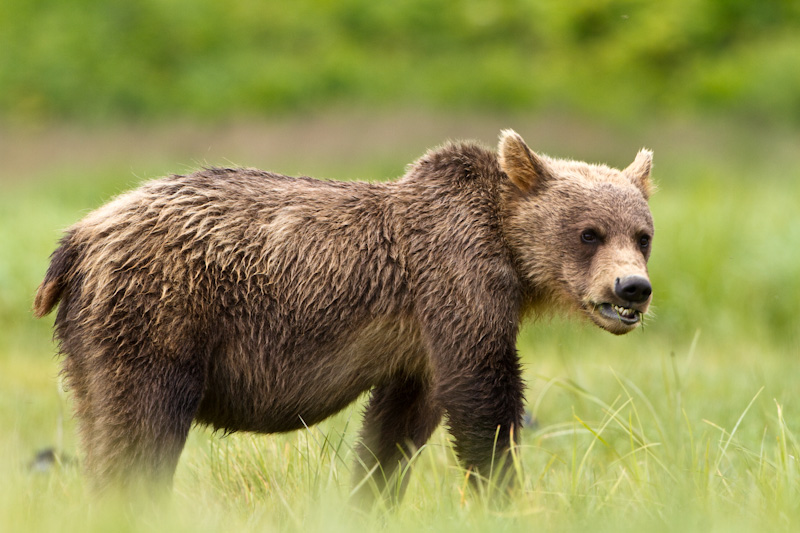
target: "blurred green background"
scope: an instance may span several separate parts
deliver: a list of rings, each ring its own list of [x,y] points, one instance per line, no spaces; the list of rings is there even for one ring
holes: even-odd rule
[[[655,292],[654,313],[643,330],[617,339],[585,323],[560,317],[526,325],[518,344],[529,386],[529,407],[538,423],[528,436],[526,491],[511,513],[517,519],[533,513],[545,527],[584,529],[601,510],[611,531],[659,523],[666,530],[707,530],[768,524],[789,529],[800,524],[800,472],[797,465],[800,400],[795,389],[800,363],[800,2],[790,0],[559,1],[297,0],[290,2],[187,0],[98,1],[4,0],[0,9],[0,428],[0,476],[10,481],[0,493],[0,513],[21,531],[68,526],[46,509],[74,515],[82,484],[72,472],[33,477],[27,465],[36,451],[52,446],[71,457],[80,455],[68,396],[61,390],[51,334],[52,316],[36,322],[30,312],[32,297],[62,230],[115,195],[149,178],[208,165],[241,165],[334,179],[392,179],[425,150],[450,139],[472,138],[493,146],[501,128],[515,128],[535,151],[625,167],[643,145],[655,151],[654,177],[661,190],[650,200],[657,229],[650,269]],[[255,495],[223,475],[209,482],[207,472],[240,467],[216,456],[219,437],[197,430],[190,441],[176,481],[188,531],[223,505],[206,529],[224,528],[231,521],[256,529],[252,497],[278,516],[311,515],[311,530],[330,529],[331,523],[308,507],[321,487],[284,475],[299,488],[277,498],[272,484]],[[527,521],[507,522],[502,514],[474,515],[464,504],[459,475],[420,476],[410,487],[405,521],[387,522],[398,531],[451,519],[465,529],[526,530]],[[606,434],[601,443],[582,424],[595,428],[632,388],[630,420],[638,420],[655,472]],[[260,437],[257,476],[279,476],[269,468],[316,468],[291,461],[302,437]],[[447,452],[431,452],[431,461],[449,465]],[[358,407],[348,415],[358,425]]]
[[[190,118],[202,121],[316,111],[336,105],[378,109],[415,106],[463,112],[557,109],[628,118],[655,112],[716,112],[759,121],[796,123],[800,118],[800,77],[797,54],[800,43],[800,4],[792,0],[673,0],[665,3],[639,0],[580,0],[572,2],[517,0],[490,2],[475,0],[401,0],[390,2],[299,0],[290,2],[195,0],[104,1],[4,0],[0,24],[0,113],[22,122],[49,120],[103,121]]]

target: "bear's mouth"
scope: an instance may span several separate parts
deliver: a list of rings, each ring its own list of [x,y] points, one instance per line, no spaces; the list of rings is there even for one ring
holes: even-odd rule
[[[628,325],[632,325],[638,323],[641,318],[641,314],[638,310],[608,303],[602,303],[595,307],[596,311],[605,317],[614,320],[618,320]]]
[[[636,327],[642,319],[642,312],[636,309],[606,302],[604,303],[589,303],[587,310],[589,314],[598,325],[611,332],[617,334],[625,333]]]

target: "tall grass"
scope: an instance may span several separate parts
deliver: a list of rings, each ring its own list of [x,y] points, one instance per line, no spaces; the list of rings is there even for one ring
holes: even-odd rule
[[[321,531],[384,530],[476,531],[673,530],[701,531],[796,530],[800,521],[800,473],[798,469],[800,408],[796,392],[800,347],[795,309],[800,286],[796,204],[800,194],[798,155],[790,151],[774,152],[766,142],[745,156],[730,145],[712,153],[694,153],[683,144],[656,140],[657,176],[661,191],[651,200],[657,228],[651,267],[658,315],[641,330],[619,339],[561,316],[525,326],[518,343],[528,387],[529,424],[514,455],[517,480],[509,502],[499,505],[472,491],[454,457],[447,432],[443,428],[413,457],[406,497],[398,508],[363,511],[349,504],[354,441],[360,422],[360,404],[317,426],[286,435],[215,434],[204,428],[194,428],[178,469],[170,504],[88,499],[77,462],[80,456],[69,397],[60,390],[48,321],[33,321],[29,316],[30,299],[61,229],[133,182],[127,169],[100,168],[79,174],[74,170],[17,183],[0,182],[0,251],[0,424],[0,527],[5,531]],[[60,463],[42,473],[29,467],[37,449],[57,447]],[[380,162],[380,170],[395,165],[399,174],[406,161]],[[345,177],[351,171],[345,163],[330,173]],[[750,142],[751,134],[743,130],[739,142]]]
[[[612,369],[619,358],[587,380],[571,374],[528,376],[535,392],[531,399],[538,426],[525,429],[514,459],[518,475],[511,502],[498,506],[470,490],[465,472],[456,465],[447,434],[440,430],[414,459],[406,498],[397,510],[364,512],[348,503],[356,407],[316,427],[288,435],[260,436],[245,434],[221,437],[201,428],[194,430],[178,470],[171,504],[150,509],[143,502],[87,501],[81,477],[73,463],[63,465],[46,474],[32,473],[20,465],[20,453],[12,454],[18,464],[3,466],[2,517],[11,531],[99,531],[108,529],[143,530],[338,531],[357,527],[393,530],[484,530],[523,531],[536,527],[554,531],[590,528],[603,531],[636,530],[788,530],[798,525],[798,455],[800,447],[782,403],[767,397],[766,387],[732,392],[722,413],[706,417],[708,396],[687,394],[687,385],[704,379],[688,370],[689,353],[665,359],[628,377]]]

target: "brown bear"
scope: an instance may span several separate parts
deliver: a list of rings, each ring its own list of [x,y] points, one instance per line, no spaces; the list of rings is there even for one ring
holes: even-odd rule
[[[357,481],[367,492],[382,491],[397,470],[445,418],[461,463],[480,476],[488,476],[515,442],[523,413],[523,385],[515,343],[522,316],[554,306],[579,312],[613,334],[627,333],[640,324],[652,297],[646,268],[654,229],[649,208],[651,153],[643,149],[625,170],[546,157],[530,151],[519,134],[503,131],[497,153],[472,143],[448,144],[421,157],[398,181],[386,183],[341,182],[289,177],[251,169],[213,169],[151,181],[96,210],[65,232],[36,296],[33,310],[40,318],[61,301],[54,324],[82,435],[87,472],[95,488],[153,479],[168,487],[192,422],[232,431],[284,432],[316,424],[371,390],[358,447]]]

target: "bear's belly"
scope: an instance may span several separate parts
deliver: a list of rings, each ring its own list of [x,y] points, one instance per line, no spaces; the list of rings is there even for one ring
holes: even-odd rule
[[[338,412],[356,400],[363,392],[398,375],[419,375],[428,373],[427,362],[418,327],[412,321],[394,318],[379,318],[342,339],[337,339],[315,346],[308,346],[298,341],[290,352],[277,346],[267,353],[246,353],[239,344],[230,346],[211,362],[206,381],[206,390],[196,417],[197,421],[228,431],[253,431],[267,433],[290,431],[312,425]]]

